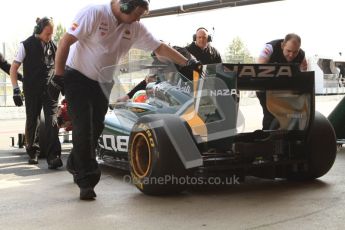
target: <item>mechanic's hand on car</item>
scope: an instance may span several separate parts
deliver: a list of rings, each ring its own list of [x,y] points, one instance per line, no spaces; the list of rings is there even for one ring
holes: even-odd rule
[[[48,83],[47,89],[49,96],[53,99],[58,99],[60,91],[63,96],[64,94],[64,76],[57,75],[53,75],[55,76],[51,77]]]
[[[202,66],[201,62],[197,60],[192,58],[193,59],[189,59],[187,62],[185,67],[189,68],[190,69],[194,70],[198,72],[201,72],[202,68]]]
[[[22,106],[23,104],[23,96],[21,91],[19,87],[17,85],[13,90],[13,100],[16,106]]]

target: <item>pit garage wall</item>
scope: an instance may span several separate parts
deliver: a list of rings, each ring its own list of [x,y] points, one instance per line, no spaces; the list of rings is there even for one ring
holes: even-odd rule
[[[308,59],[308,70],[315,72],[315,91],[316,95],[326,95],[345,94],[344,76],[341,76],[340,69],[335,65],[345,65],[345,61],[335,61],[335,59],[326,57],[320,57],[316,55]]]

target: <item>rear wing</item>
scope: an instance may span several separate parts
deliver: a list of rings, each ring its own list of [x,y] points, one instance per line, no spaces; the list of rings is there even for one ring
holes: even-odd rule
[[[204,66],[204,74],[202,78],[194,79],[193,86],[194,103],[183,109],[177,112],[181,117],[188,122],[196,137],[197,142],[201,142],[221,139],[235,136],[240,132],[245,122],[240,110],[239,103],[240,98],[239,91],[244,90],[257,90],[266,92],[268,110],[275,116],[279,123],[280,130],[295,131],[304,131],[309,129],[310,125],[314,118],[315,107],[314,103],[314,72],[300,72],[297,66],[293,65],[269,64],[234,64],[220,63],[220,64]]]
[[[240,90],[290,90],[304,92],[314,94],[314,72],[303,72],[299,71],[299,67],[294,64],[222,64],[222,68],[224,73],[228,73],[230,72],[235,74],[237,78],[237,89]]]
[[[224,71],[224,73],[233,73],[236,77],[236,86],[237,90],[254,90],[266,92],[266,100],[267,108],[275,117],[278,121],[281,130],[307,130],[314,118],[315,110],[315,93],[314,72],[300,72],[298,65],[292,64],[223,64],[220,71]]]

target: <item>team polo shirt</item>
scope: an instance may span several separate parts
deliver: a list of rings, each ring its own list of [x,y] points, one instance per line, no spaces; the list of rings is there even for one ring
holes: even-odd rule
[[[260,58],[264,58],[269,60],[273,52],[273,46],[270,44],[265,44],[265,46],[262,50],[259,56]]]
[[[23,43],[20,43],[18,49],[16,56],[14,59],[14,61],[16,61],[18,63],[23,63],[24,59],[26,55],[26,53]]]
[[[155,38],[153,36],[142,23],[136,21],[130,24],[119,23],[112,12],[110,3],[102,5],[96,5],[87,7],[80,11],[75,18],[72,25],[67,32],[75,37],[79,40],[71,46],[69,55],[67,60],[66,65],[77,70],[89,78],[99,82],[108,82],[112,81],[112,76],[105,76],[100,72],[105,68],[117,64],[122,56],[126,55],[131,48],[136,48],[148,51],[152,51],[156,49],[160,46],[161,42]]]

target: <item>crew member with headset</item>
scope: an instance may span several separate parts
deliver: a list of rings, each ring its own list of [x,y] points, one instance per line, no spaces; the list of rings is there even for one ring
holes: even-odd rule
[[[62,166],[62,162],[60,158],[61,152],[61,145],[58,136],[57,116],[58,102],[58,95],[51,97],[47,92],[47,85],[49,77],[53,76],[54,72],[56,45],[52,42],[52,38],[54,26],[52,19],[47,17],[36,20],[36,24],[33,35],[29,37],[24,41],[19,44],[18,52],[11,66],[10,71],[11,80],[13,88],[13,98],[17,107],[23,104],[21,97],[21,91],[18,85],[18,79],[17,70],[23,63],[23,72],[25,77],[23,80],[23,88],[25,95],[26,117],[25,136],[26,150],[29,157],[29,164],[38,164],[39,146],[37,129],[39,124],[38,122],[42,108],[43,108],[45,119],[45,136],[46,142],[44,148],[46,152],[40,155],[46,155],[49,169],[55,169]]]
[[[70,153],[66,168],[73,176],[76,184],[80,187],[80,200],[93,200],[96,196],[94,188],[100,180],[101,174],[95,155],[96,145],[104,127],[104,118],[108,109],[109,97],[113,84],[113,75],[102,75],[102,68],[118,64],[120,58],[126,55],[132,47],[154,52],[159,56],[167,57],[175,63],[195,69],[200,69],[200,64],[193,59],[189,60],[167,45],[156,39],[140,21],[141,16],[148,12],[149,6],[149,0],[113,0],[105,4],[86,7],[77,14],[71,26],[60,41],[56,56],[56,70],[55,75],[48,87],[50,92],[65,90],[73,127],[73,149]]]
[[[209,34],[207,29],[203,27],[201,27],[196,30],[196,32],[193,36],[193,41],[192,43],[185,47],[195,58],[203,64],[208,64],[221,63],[222,61],[220,54],[215,47],[211,46],[210,42],[212,41],[212,37]]]

